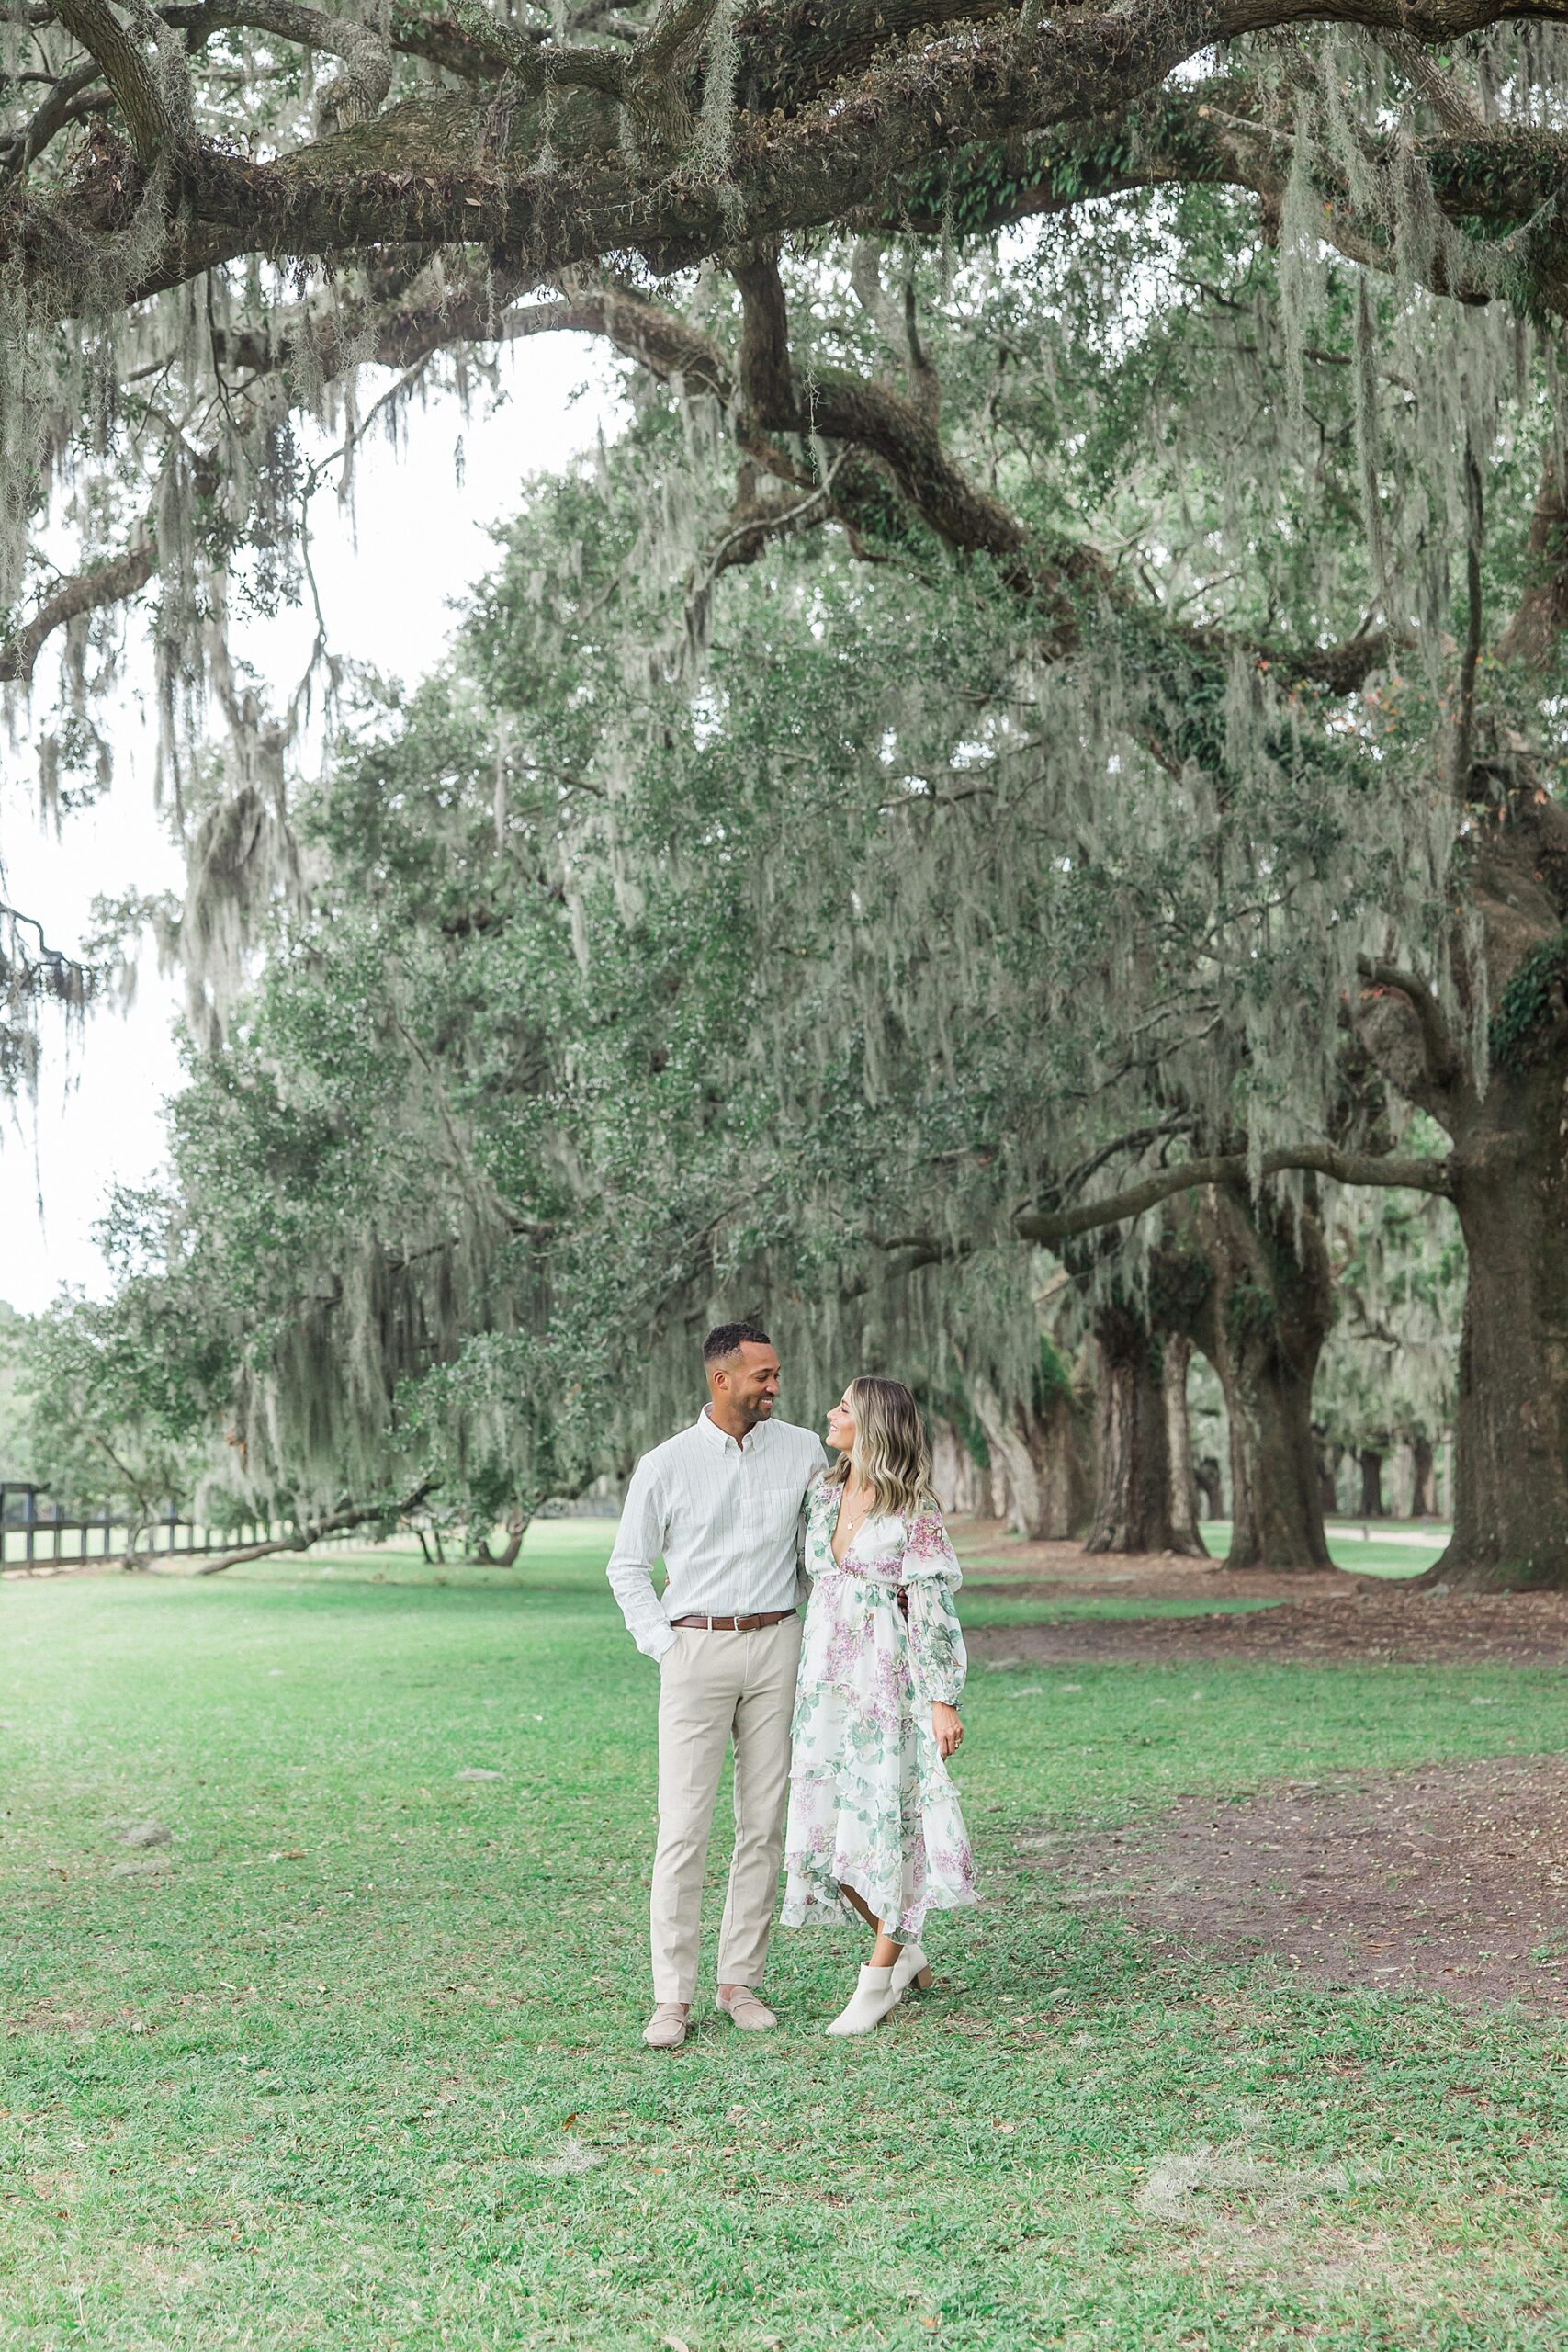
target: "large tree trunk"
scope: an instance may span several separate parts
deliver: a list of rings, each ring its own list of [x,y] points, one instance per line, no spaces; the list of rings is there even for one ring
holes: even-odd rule
[[[1411,1445],[1413,1480],[1410,1516],[1413,1520],[1428,1519],[1437,1516],[1436,1489],[1435,1450],[1431,1441],[1424,1436],[1416,1436]]]
[[[1198,1337],[1224,1389],[1230,1430],[1232,1537],[1227,1567],[1292,1570],[1331,1566],[1324,1528],[1323,1496],[1311,1415],[1313,1380],[1333,1307],[1331,1275],[1314,1211],[1266,1213],[1259,1221],[1246,1186],[1205,1187],[1199,1221],[1215,1279],[1201,1309]]]
[[[1162,1374],[1163,1351],[1143,1317],[1128,1307],[1114,1306],[1102,1309],[1095,1323],[1098,1382],[1096,1422],[1098,1485],[1093,1525],[1086,1547],[1089,1552],[1165,1552],[1175,1548],[1175,1532],[1171,1526],[1169,1458]]]
[[[1170,1488],[1170,1522],[1173,1548],[1190,1556],[1209,1556],[1200,1531],[1200,1496],[1192,1448],[1188,1397],[1188,1382],[1193,1342],[1183,1334],[1171,1334],[1165,1340],[1162,1384],[1166,1416]]]
[[[1487,1018],[1488,1065],[1483,1090],[1474,1084],[1461,1024],[1447,1021],[1427,976],[1373,968],[1357,1027],[1384,1076],[1438,1121],[1453,1141],[1450,1176],[1470,1265],[1460,1356],[1452,1476],[1453,1540],[1422,1582],[1466,1591],[1568,1588],[1568,808],[1548,792],[1519,739],[1500,723],[1475,729],[1470,710],[1459,747],[1465,839],[1454,879],[1461,895],[1447,949],[1463,1019]],[[1501,662],[1546,687],[1568,622],[1568,548],[1562,474],[1552,441],[1531,526],[1529,585],[1496,647]],[[1472,587],[1472,618],[1480,616],[1480,580]]]
[[[1006,1407],[988,1383],[977,1377],[969,1380],[970,1395],[995,1465],[999,1464],[1006,1476],[1005,1514],[1011,1531],[1030,1540],[1066,1540],[1084,1532],[1090,1523],[1092,1480],[1084,1410],[1070,1392],[1055,1387],[1031,1400]]]
[[[965,1373],[967,1400],[984,1440],[988,1458],[987,1465],[976,1465],[978,1476],[977,1516],[998,1520],[1010,1526],[1014,1516],[1012,1489],[1000,1408],[986,1384],[976,1382]]]
[[[1358,1455],[1360,1486],[1359,1515],[1364,1521],[1386,1516],[1382,1487],[1383,1453],[1377,1447],[1361,1447]]]
[[[1568,1057],[1559,1031],[1550,1070],[1531,1070],[1529,1085],[1496,1073],[1484,1105],[1492,1135],[1469,1136],[1457,1151],[1457,1204],[1469,1256],[1469,1276],[1460,1356],[1452,1542],[1427,1578],[1463,1590],[1568,1588],[1568,1157],[1559,1127],[1568,1111]],[[1496,1131],[1509,1114],[1506,1156]]]
[[[1472,776],[1471,837],[1464,872],[1468,922],[1479,922],[1491,1060],[1484,1093],[1473,1088],[1464,1055],[1425,989],[1393,978],[1363,1007],[1360,1030],[1384,1072],[1449,1129],[1453,1194],[1470,1266],[1460,1353],[1453,1478],[1453,1540],[1423,1582],[1465,1591],[1568,1588],[1568,809],[1550,798],[1507,741],[1498,741]],[[1470,939],[1455,951],[1461,997],[1474,998]]]

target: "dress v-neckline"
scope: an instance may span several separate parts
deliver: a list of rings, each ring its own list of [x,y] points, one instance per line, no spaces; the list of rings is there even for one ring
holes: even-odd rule
[[[862,1518],[846,1544],[844,1554],[840,1556],[834,1548],[840,1516],[842,1511],[846,1489],[840,1487],[838,1506],[828,1532],[828,1550],[834,1566],[841,1569],[846,1566],[867,1528],[886,1514],[869,1510]]]

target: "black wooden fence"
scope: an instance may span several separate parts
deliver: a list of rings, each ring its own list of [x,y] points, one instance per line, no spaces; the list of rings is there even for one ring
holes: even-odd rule
[[[47,1498],[40,1487],[26,1482],[0,1481],[0,1567],[6,1570],[86,1564],[94,1560],[124,1557],[133,1544],[137,1557],[199,1556],[266,1541],[285,1531],[262,1523],[215,1530],[182,1515],[174,1500],[161,1507],[156,1516],[134,1525],[107,1510],[100,1516],[80,1517]]]

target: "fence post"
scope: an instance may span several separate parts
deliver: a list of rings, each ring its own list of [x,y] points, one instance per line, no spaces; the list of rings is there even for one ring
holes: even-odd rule
[[[25,1563],[30,1566],[35,1560],[36,1501],[37,1489],[28,1486],[24,1490]]]

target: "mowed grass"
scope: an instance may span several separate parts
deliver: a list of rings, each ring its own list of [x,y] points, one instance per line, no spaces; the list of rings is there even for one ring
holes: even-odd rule
[[[1350,1572],[1395,1578],[1412,1577],[1432,1565],[1440,1555],[1449,1539],[1449,1531],[1424,1524],[1393,1524],[1395,1532],[1380,1535],[1378,1521],[1352,1524],[1330,1523],[1327,1532],[1327,1549],[1335,1565]],[[1230,1544],[1230,1522],[1204,1522],[1201,1532],[1212,1555],[1223,1561]]]
[[[1043,1831],[1148,1816],[1178,1793],[1495,1752],[1568,1748],[1568,1693],[1560,1676],[1490,1669],[1100,1667],[976,1674],[961,1777],[988,1896],[981,1911],[931,1925],[940,1988],[860,2044],[822,2039],[861,1953],[849,1928],[777,1936],[769,1985],[785,2021],[773,2037],[744,2038],[709,2013],[678,2058],[645,2052],[645,1886],[653,1827],[654,1670],[630,1648],[601,1580],[607,1529],[559,1521],[536,1530],[516,1576],[365,1553],[196,1582],[109,1577],[0,1588],[0,1928],[6,2025],[0,2044],[0,2346],[118,2352],[526,2346],[736,2352],[829,2347],[1468,2347],[1558,2346],[1568,2273],[1563,2033],[1515,2014],[1471,2020],[1436,2002],[1313,1991],[1263,1962],[1244,1969],[1128,1933],[1107,1903],[1063,1899],[1030,1841]],[[109,1825],[154,1816],[175,1832],[169,1849],[129,1849]]]

